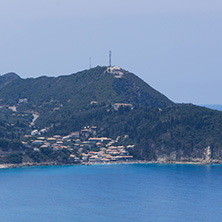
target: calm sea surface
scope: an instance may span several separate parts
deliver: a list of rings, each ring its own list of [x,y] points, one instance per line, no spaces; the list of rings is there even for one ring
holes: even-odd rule
[[[189,222],[222,221],[222,165],[207,166],[185,165],[131,164],[133,165],[111,165],[77,166],[51,167],[42,167],[11,169],[0,169],[0,222],[6,222],[14,221],[18,222],[53,221],[74,221],[79,222],[83,221],[108,222],[112,221],[117,222],[144,221],[149,222]]]

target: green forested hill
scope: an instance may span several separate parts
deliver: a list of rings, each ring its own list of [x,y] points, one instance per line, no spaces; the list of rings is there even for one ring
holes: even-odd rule
[[[2,111],[0,118],[0,148],[8,150],[15,150],[14,142],[18,142],[23,134],[31,131],[29,125],[32,119],[31,113],[36,113],[41,114],[33,126],[39,129],[50,127],[49,135],[53,135],[57,134],[66,135],[74,131],[80,130],[85,126],[98,126],[100,136],[114,137],[121,136],[123,144],[135,144],[135,148],[130,151],[136,159],[141,159],[152,160],[183,161],[194,161],[198,159],[204,160],[210,157],[218,160],[222,159],[222,112],[217,111],[189,104],[175,104],[135,75],[119,68],[115,72],[110,72],[107,67],[97,67],[92,69],[65,76],[55,77],[44,77],[23,79],[14,74],[9,74],[0,76],[0,106],[5,107]],[[132,109],[129,107],[121,107],[116,111],[113,106],[116,103],[121,103],[132,104]],[[18,111],[15,115],[6,108],[13,105],[16,106]],[[23,117],[26,112],[28,117]]]
[[[17,74],[13,73],[8,73],[2,76],[0,76],[0,89],[6,86],[10,83],[15,80],[18,80],[20,78]]]
[[[114,138],[120,136],[129,135],[128,139],[126,140],[126,144],[136,144],[135,148],[132,152],[133,155],[139,159],[152,160],[156,160],[161,157],[167,157],[175,161],[190,160],[200,158],[204,159],[205,157],[206,148],[210,145],[211,153],[211,157],[217,159],[222,159],[222,112],[188,104],[182,104],[161,109],[157,108],[136,108],[132,110],[125,108],[121,108],[117,111],[105,108],[96,109],[92,109],[87,112],[72,115],[67,122],[65,118],[61,121],[62,118],[47,120],[54,123],[53,134],[64,134],[73,130],[78,130],[81,126],[96,125],[101,129],[100,135]]]
[[[7,87],[0,88],[0,100],[2,104],[16,105],[20,99],[27,98],[28,102],[26,108],[34,109],[39,112],[52,112],[54,108],[67,106],[67,109],[71,109],[77,111],[87,107],[91,101],[96,101],[99,105],[103,104],[124,103],[130,103],[134,106],[140,106],[149,107],[147,106],[164,107],[174,103],[160,93],[155,90],[146,83],[134,75],[125,71],[122,78],[115,78],[114,75],[106,72],[107,67],[97,67],[92,69],[83,71],[78,73],[66,76],[61,76],[56,78],[52,77],[45,77],[45,76],[34,79],[35,78],[23,79],[19,78],[7,84]]]

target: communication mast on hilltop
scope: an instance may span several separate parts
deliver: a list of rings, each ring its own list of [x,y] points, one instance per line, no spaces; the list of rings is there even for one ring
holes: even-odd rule
[[[109,67],[111,67],[111,49],[109,52]]]

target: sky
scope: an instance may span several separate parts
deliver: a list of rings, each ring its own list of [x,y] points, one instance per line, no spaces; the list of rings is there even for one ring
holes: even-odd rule
[[[0,0],[0,74],[15,72],[23,78],[43,76],[56,76],[74,73],[82,70],[89,69],[89,57],[93,66],[107,66],[109,62],[108,53],[112,50],[112,64],[117,65],[137,75],[150,85],[175,102],[201,104],[222,104],[222,11],[222,0],[114,0],[110,1],[104,0],[83,0],[79,1],[73,0]]]

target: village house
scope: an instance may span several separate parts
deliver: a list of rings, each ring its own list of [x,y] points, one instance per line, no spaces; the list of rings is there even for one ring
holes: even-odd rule
[[[90,138],[87,140],[93,143],[97,143],[98,142],[102,143],[106,143],[112,140],[111,138],[103,137],[99,138]]]
[[[134,145],[129,145],[128,144],[127,149],[132,149],[136,146]]]
[[[52,137],[51,138],[47,138],[47,142],[48,140],[51,144],[51,142],[55,142],[56,140],[56,138]]]
[[[72,135],[70,135],[62,137],[63,142],[64,141],[67,141],[71,136]]]
[[[43,146],[40,146],[40,148],[49,148],[49,146],[45,144],[41,145]]]
[[[72,132],[69,136],[73,138],[79,138],[80,134],[80,132],[78,131],[74,132]]]
[[[44,143],[42,140],[36,140],[32,142],[34,143],[32,144],[39,145],[40,145]]]
[[[31,133],[32,136],[38,135],[38,130],[33,130]]]
[[[80,131],[81,136],[85,137],[89,137],[90,133],[90,129],[84,129]]]

